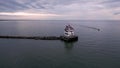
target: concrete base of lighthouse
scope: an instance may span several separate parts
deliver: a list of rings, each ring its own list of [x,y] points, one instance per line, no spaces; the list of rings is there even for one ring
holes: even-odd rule
[[[64,36],[60,36],[60,39],[63,41],[69,42],[73,42],[78,41],[78,36],[68,36],[70,37]]]

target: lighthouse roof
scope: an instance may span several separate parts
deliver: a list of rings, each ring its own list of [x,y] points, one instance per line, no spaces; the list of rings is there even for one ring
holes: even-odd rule
[[[74,30],[74,28],[70,25],[66,25],[65,30],[66,31]]]

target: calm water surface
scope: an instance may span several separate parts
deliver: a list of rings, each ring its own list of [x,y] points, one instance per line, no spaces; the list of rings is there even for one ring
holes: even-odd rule
[[[49,41],[37,40],[9,39],[0,39],[0,68],[120,68],[120,21],[64,21],[60,20],[62,21],[0,21],[0,35],[14,35],[40,36],[58,36],[63,34],[63,31],[66,24],[70,24],[74,27],[75,31],[75,33],[79,36],[79,40],[76,42],[72,43],[67,43],[57,40],[59,41]],[[101,30],[99,31],[98,31],[92,28],[88,28],[84,26],[95,27],[93,28],[98,28]]]

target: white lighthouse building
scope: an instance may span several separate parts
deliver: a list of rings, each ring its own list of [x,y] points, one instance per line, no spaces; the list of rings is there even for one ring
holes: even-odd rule
[[[78,35],[77,37],[74,33],[74,28],[70,25],[66,25],[66,26],[64,30],[64,35],[59,37],[61,38],[60,39],[67,42],[74,42],[78,40]]]
[[[73,37],[74,35],[74,28],[70,25],[66,25],[66,26],[64,30],[64,36],[69,37]]]

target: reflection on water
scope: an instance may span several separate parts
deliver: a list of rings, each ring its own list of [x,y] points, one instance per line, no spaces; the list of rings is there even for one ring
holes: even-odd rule
[[[76,42],[64,42],[65,48],[68,50],[72,50],[73,46],[74,48],[74,43]]]

